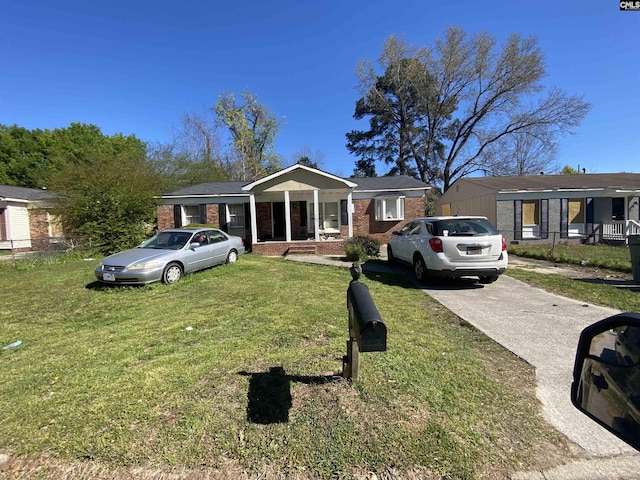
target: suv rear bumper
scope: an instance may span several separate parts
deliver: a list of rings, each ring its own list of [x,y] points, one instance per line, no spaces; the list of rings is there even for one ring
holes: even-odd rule
[[[471,269],[459,268],[461,269],[446,270],[448,269],[440,270],[434,270],[428,269],[427,272],[428,276],[432,277],[449,278],[458,278],[470,276],[473,277],[485,277],[498,276],[502,274],[506,271],[506,268],[493,268]]]

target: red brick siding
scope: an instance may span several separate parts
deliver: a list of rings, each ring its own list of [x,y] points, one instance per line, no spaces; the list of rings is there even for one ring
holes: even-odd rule
[[[382,244],[386,244],[392,232],[399,229],[407,220],[424,216],[424,198],[405,198],[405,219],[398,222],[380,221],[375,220],[375,199],[354,200],[353,229],[353,235],[358,236],[362,235],[372,237],[378,239]],[[342,226],[342,232],[345,237],[348,231],[346,226]]]
[[[259,240],[264,239],[270,239],[272,236],[272,228],[271,207],[271,203],[265,202],[256,203],[257,229],[257,236]]]
[[[345,254],[343,242],[339,240],[337,241],[325,241],[315,242],[311,241],[305,242],[296,242],[295,245],[316,246],[318,256],[319,255],[343,255]],[[262,243],[254,244],[252,247],[252,252],[262,255],[271,256],[284,256],[292,243],[282,242],[264,242]]]
[[[174,227],[173,205],[159,205],[157,208],[157,222],[158,230],[161,231],[169,229]]]
[[[47,249],[49,245],[49,221],[47,213],[45,210],[37,209],[29,209],[29,225],[31,241],[31,250],[39,251]]]
[[[218,204],[206,204],[206,223],[209,225],[213,225],[219,228],[220,224],[220,220],[219,215],[220,208]]]

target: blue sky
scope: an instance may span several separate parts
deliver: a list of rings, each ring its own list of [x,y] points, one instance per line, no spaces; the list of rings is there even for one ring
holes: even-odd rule
[[[377,58],[388,35],[403,35],[412,45],[431,45],[450,26],[462,26],[469,34],[485,31],[503,41],[513,32],[536,37],[545,56],[547,71],[545,85],[583,96],[593,107],[574,136],[562,139],[557,164],[585,168],[590,173],[625,171],[640,172],[640,135],[636,132],[640,117],[640,12],[621,12],[617,0],[586,0],[578,2],[500,0],[435,2],[407,0],[396,2],[373,0],[206,1],[118,0],[99,2],[61,0],[1,0],[0,11],[0,124],[46,129],[68,126],[72,122],[93,123],[106,134],[121,132],[151,142],[167,142],[186,112],[201,112],[214,105],[220,93],[250,91],[278,117],[285,117],[276,145],[277,152],[287,158],[303,146],[324,153],[323,169],[342,176],[352,175],[355,158],[345,149],[345,134],[353,129],[367,129],[366,119],[357,123],[352,117],[358,95],[354,71],[358,60]]]

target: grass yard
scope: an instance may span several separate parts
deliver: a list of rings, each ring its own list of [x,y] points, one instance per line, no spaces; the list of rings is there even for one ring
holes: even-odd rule
[[[397,276],[380,275],[364,278],[388,327],[388,352],[361,354],[360,380],[354,385],[331,377],[340,372],[347,334],[346,290],[351,276],[347,270],[245,254],[236,265],[218,267],[189,276],[170,287],[159,284],[140,288],[107,288],[94,283],[93,269],[97,263],[64,257],[51,260],[0,263],[0,344],[23,340],[20,347],[0,351],[0,455],[0,478],[298,478],[385,478],[503,478],[513,471],[550,468],[567,460],[570,450],[561,437],[541,419],[534,391],[535,375],[529,366],[451,314],[432,299]]]
[[[508,249],[508,253],[526,257],[552,261],[560,263],[564,263],[581,265],[585,262],[592,267],[609,269],[624,272],[631,272],[631,265],[629,248],[625,246],[613,246],[598,244],[587,244],[566,243],[554,245],[548,244],[533,245],[529,244],[519,245],[510,245]]]

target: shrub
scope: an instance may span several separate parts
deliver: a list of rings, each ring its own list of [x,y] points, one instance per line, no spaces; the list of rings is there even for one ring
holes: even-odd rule
[[[357,253],[360,259],[365,259],[369,257],[378,257],[380,254],[380,242],[375,238],[364,236],[356,236],[345,241],[345,251],[347,254],[347,260],[356,261],[348,259],[350,252],[354,255]]]
[[[367,256],[364,247],[360,245],[352,243],[345,243],[345,247],[344,245],[346,255],[345,257],[347,261],[351,261],[352,262],[357,261],[361,262],[366,260]]]

